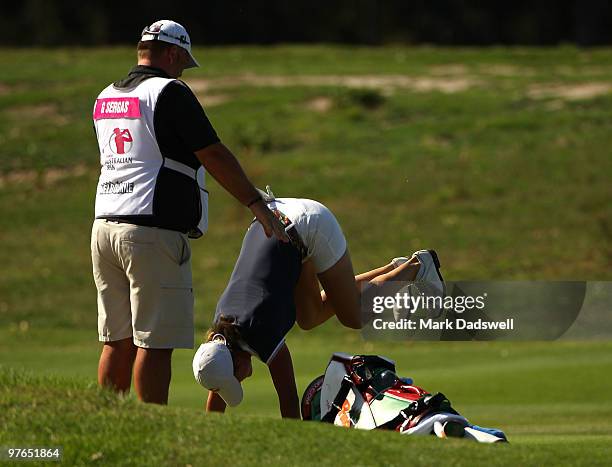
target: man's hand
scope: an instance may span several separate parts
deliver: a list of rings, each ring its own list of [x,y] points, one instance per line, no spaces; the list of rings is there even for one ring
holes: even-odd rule
[[[273,235],[281,241],[286,243],[289,242],[289,238],[282,223],[272,212],[262,200],[261,200],[254,203],[250,208],[255,217],[261,224],[267,237],[269,238]]]
[[[245,205],[255,199],[258,193],[244,172],[238,161],[228,148],[221,143],[216,143],[195,152],[195,154],[205,168],[219,183],[225,189],[237,199],[241,204]],[[261,199],[248,206],[264,229],[265,234],[269,238],[273,235],[281,241],[290,242],[282,224],[272,213]]]

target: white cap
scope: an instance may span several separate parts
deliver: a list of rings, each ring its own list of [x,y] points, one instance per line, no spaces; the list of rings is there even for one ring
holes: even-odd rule
[[[243,392],[240,383],[234,375],[233,360],[230,352],[223,339],[214,339],[205,343],[200,346],[195,355],[193,361],[193,370],[196,381],[207,389],[217,392],[222,399],[230,406],[236,406],[243,400]]]
[[[191,59],[190,64],[185,68],[199,67],[198,63],[193,56],[191,52],[191,42],[190,37],[186,30],[182,25],[171,20],[159,20],[149,26],[144,28],[141,34],[140,42],[158,40],[177,45],[187,51]]]

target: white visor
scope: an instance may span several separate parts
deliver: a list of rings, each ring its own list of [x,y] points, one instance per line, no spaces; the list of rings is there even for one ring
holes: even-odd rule
[[[193,370],[196,381],[207,389],[218,393],[221,398],[230,406],[237,406],[243,400],[243,391],[240,383],[234,375],[233,360],[230,352],[224,342],[215,340],[202,344],[198,349],[193,360]]]

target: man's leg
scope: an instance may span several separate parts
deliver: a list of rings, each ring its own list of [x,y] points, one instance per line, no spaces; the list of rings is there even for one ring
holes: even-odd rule
[[[92,255],[93,274],[98,296],[98,327],[99,339],[104,343],[98,364],[98,382],[101,386],[108,387],[119,392],[128,392],[131,384],[132,369],[136,353],[136,348],[133,343],[131,317],[129,282],[113,247],[115,243],[115,236],[119,227],[115,224],[102,220],[95,220],[92,229],[91,251]]]
[[[134,387],[139,400],[149,403],[167,404],[171,374],[171,356],[174,348],[193,348],[194,325],[193,320],[193,295],[190,257],[191,253],[187,236],[178,232],[141,226],[131,226],[126,233],[127,240],[122,247],[130,284],[130,296],[134,341],[138,348],[134,365]]]
[[[130,392],[132,369],[137,349],[131,337],[130,338],[104,343],[98,366],[98,382],[100,386],[107,387],[119,392]]]
[[[138,348],[134,368],[134,383],[136,392],[140,400],[147,403],[168,404],[168,399],[169,388],[171,377],[171,358],[173,349],[160,349]]]

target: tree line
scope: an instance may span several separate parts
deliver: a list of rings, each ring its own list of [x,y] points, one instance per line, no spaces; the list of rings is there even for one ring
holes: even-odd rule
[[[561,43],[575,43],[583,47],[612,43],[612,3],[605,0],[515,0],[511,2],[493,2],[473,0],[328,0],[182,0],[178,2],[163,0],[136,0],[121,2],[74,0],[22,0],[18,2],[2,2],[0,44],[14,46],[106,45],[135,43],[143,27],[157,19],[174,19],[186,26],[196,44],[217,45],[226,44],[333,43],[380,45],[387,44],[490,45],[555,45]]]

